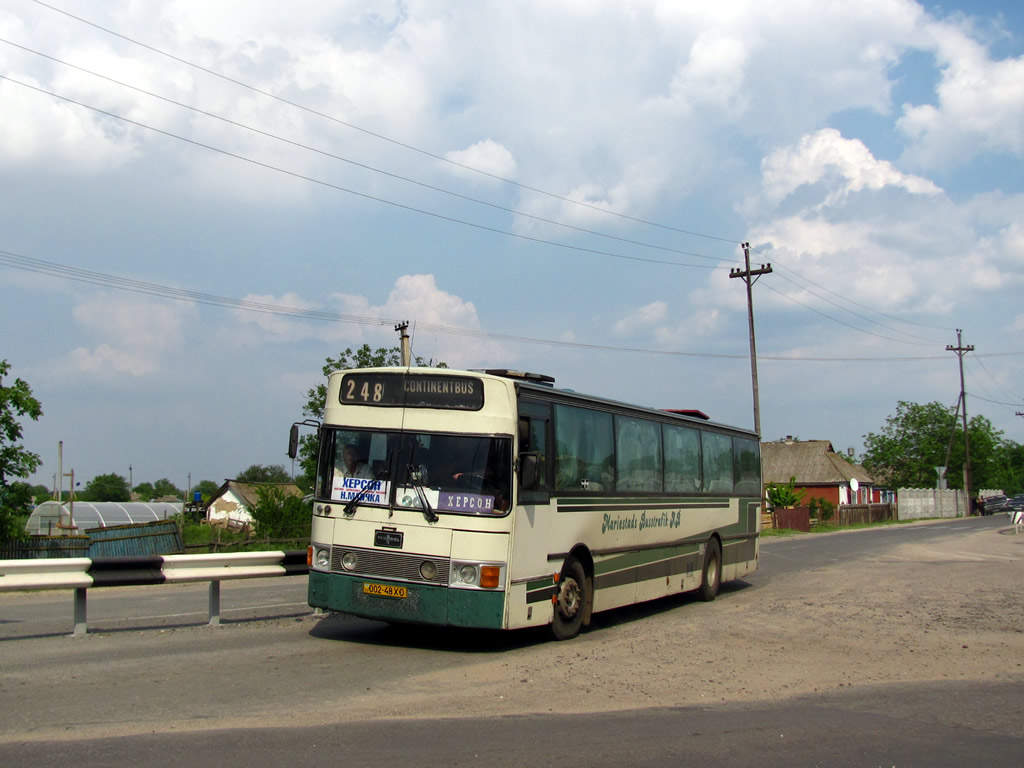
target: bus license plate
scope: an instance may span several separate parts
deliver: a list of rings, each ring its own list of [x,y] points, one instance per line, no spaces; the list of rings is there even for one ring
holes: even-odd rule
[[[404,599],[408,597],[408,591],[407,587],[369,583],[363,583],[363,592],[367,594],[386,597]]]

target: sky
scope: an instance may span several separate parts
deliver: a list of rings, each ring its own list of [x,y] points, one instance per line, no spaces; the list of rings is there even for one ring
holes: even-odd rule
[[[961,329],[968,417],[984,416],[1011,441],[1024,438],[1024,6],[1018,0],[966,2],[759,0],[603,0],[267,2],[0,0],[0,355],[41,401],[44,416],[23,422],[24,444],[44,461],[29,481],[53,487],[62,443],[62,470],[82,482],[113,472],[139,483],[166,477],[179,486],[233,477],[252,464],[284,464],[288,433],[327,359],[347,348],[397,346],[396,323],[409,321],[414,355],[460,368],[511,368],[553,375],[558,386],[655,408],[699,408],[716,421],[752,429],[754,419],[746,286],[729,272],[744,267],[744,242],[754,271],[771,264],[752,287],[762,437],[830,440],[837,451],[862,453],[864,434],[881,431],[900,401],[956,405],[960,391],[957,329]]]

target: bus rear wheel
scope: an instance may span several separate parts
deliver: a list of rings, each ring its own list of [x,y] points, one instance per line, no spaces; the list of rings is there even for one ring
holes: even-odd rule
[[[721,569],[722,557],[720,545],[716,539],[712,539],[705,548],[704,563],[703,563],[701,584],[698,591],[700,599],[706,602],[713,601],[718,593],[721,582]]]
[[[571,639],[579,634],[583,622],[587,600],[587,582],[585,570],[579,560],[573,555],[566,559],[562,569],[556,594],[551,630],[554,637],[559,640]]]

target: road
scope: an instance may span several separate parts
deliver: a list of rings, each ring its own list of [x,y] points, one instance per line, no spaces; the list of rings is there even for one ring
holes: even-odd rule
[[[333,759],[351,765],[517,765],[553,762],[572,765],[1021,765],[1024,752],[1024,604],[1006,584],[1024,583],[1024,536],[1008,536],[1006,518],[992,517],[762,541],[761,568],[743,582],[727,585],[717,601],[705,605],[685,596],[600,615],[591,631],[568,643],[552,643],[541,632],[471,633],[401,628],[341,616],[313,617],[305,606],[303,578],[224,583],[221,628],[205,627],[206,591],[204,584],[96,590],[90,595],[90,635],[70,638],[70,593],[0,594],[0,765],[28,765],[67,759],[79,766],[125,764],[142,756],[161,765],[313,766]]]

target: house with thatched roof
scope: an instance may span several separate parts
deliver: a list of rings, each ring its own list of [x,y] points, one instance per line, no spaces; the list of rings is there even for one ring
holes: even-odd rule
[[[227,479],[213,496],[207,506],[205,518],[208,523],[233,527],[252,525],[253,521],[250,510],[254,509],[259,502],[258,489],[262,487],[276,487],[281,489],[286,496],[296,496],[301,498],[304,494],[295,483],[253,483]]]
[[[834,505],[876,503],[880,500],[873,479],[863,466],[852,463],[834,451],[832,444],[826,440],[801,441],[788,438],[779,441],[762,443],[761,452],[763,483],[787,484],[794,478],[797,491],[806,490],[805,503],[812,498],[820,498]]]

